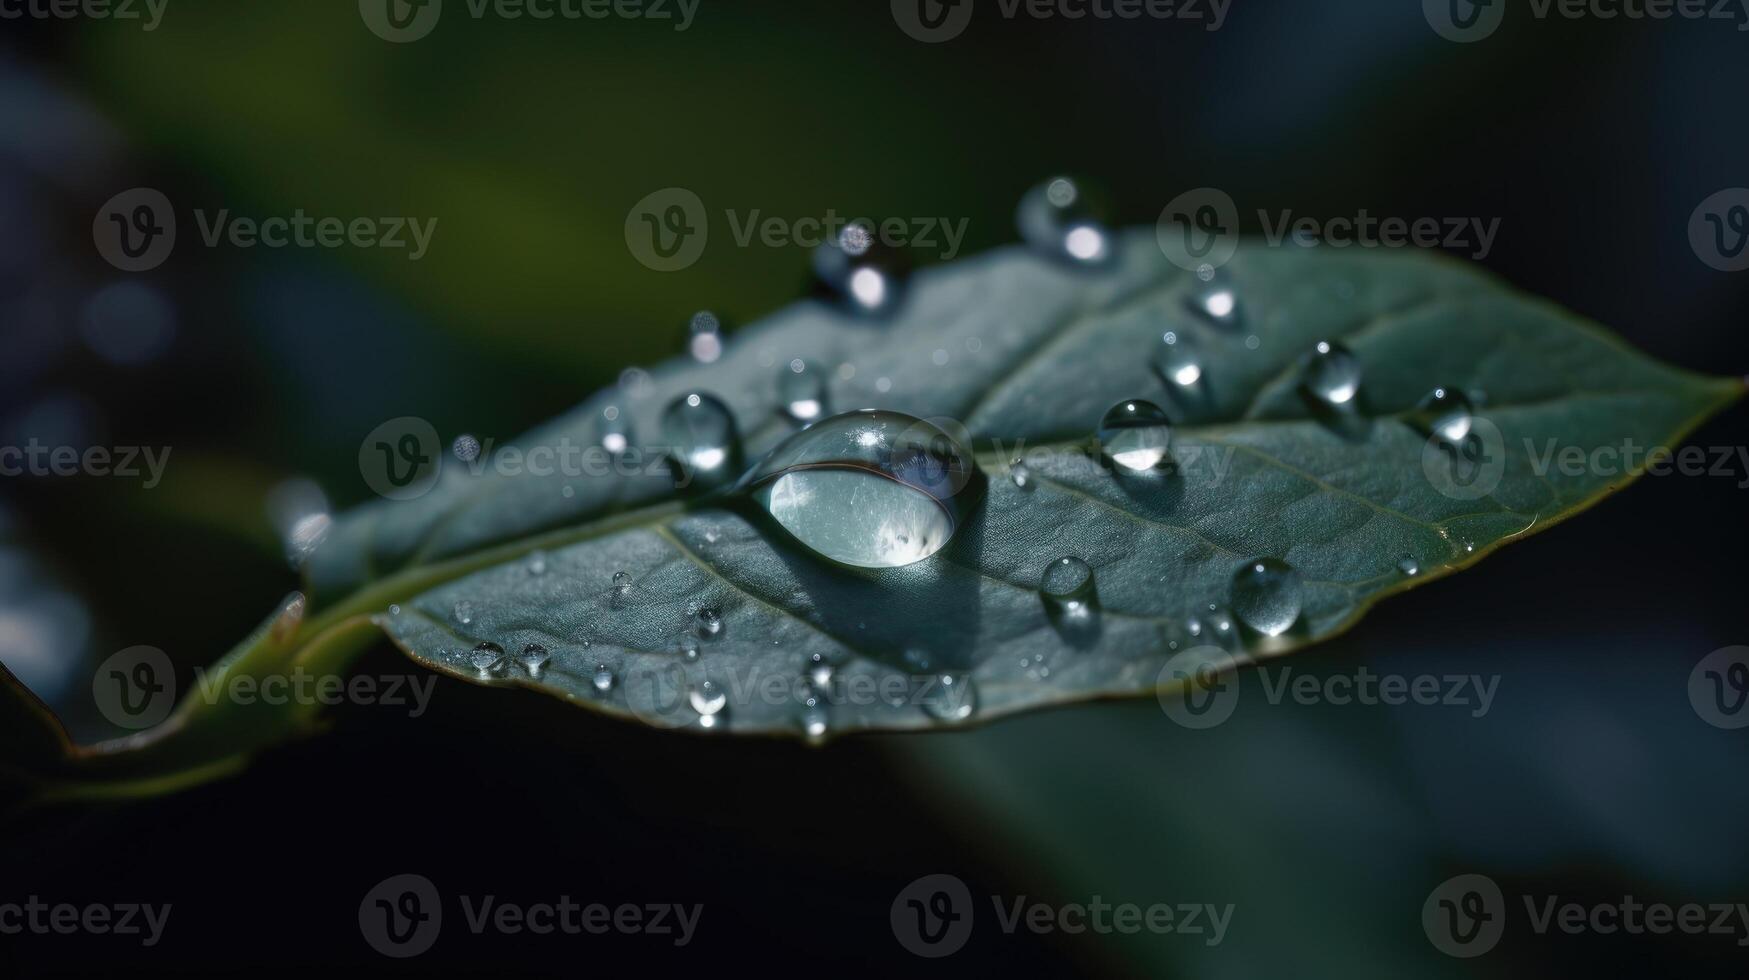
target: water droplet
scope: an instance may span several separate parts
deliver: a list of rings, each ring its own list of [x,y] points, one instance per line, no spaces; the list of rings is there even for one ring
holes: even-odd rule
[[[1193,639],[1200,639],[1204,634],[1205,628],[1200,619],[1193,616],[1187,620],[1185,626],[1187,635]]]
[[[698,638],[689,631],[681,634],[677,640],[677,648],[681,655],[688,660],[696,660],[700,654]]]
[[[1105,210],[1097,193],[1088,189],[1083,182],[1067,177],[1056,177],[1033,187],[1023,197],[1017,210],[1016,221],[1023,239],[1036,250],[1048,256],[1077,264],[1091,264],[1103,261],[1111,255],[1111,237],[1104,219]]]
[[[822,705],[812,705],[804,708],[801,714],[799,723],[805,737],[810,744],[818,744],[824,741],[828,728],[828,716]]]
[[[957,441],[933,424],[897,413],[867,410],[834,416],[792,436],[770,453],[746,482],[757,501],[796,539],[831,560],[862,567],[899,567],[927,558],[944,546],[956,531],[962,513],[960,496],[976,473],[970,455]]]
[[[1168,384],[1185,389],[1194,388],[1203,378],[1203,359],[1188,336],[1170,330],[1162,336],[1162,344],[1156,349],[1153,363],[1156,371]]]
[[[1019,489],[1029,489],[1031,484],[1031,475],[1029,467],[1021,459],[1017,458],[1011,461],[1009,469],[1012,482]]]
[[[690,318],[686,329],[685,342],[686,351],[697,363],[708,364],[718,361],[723,352],[722,324],[717,315],[710,311],[699,311]]]
[[[955,722],[967,720],[976,712],[978,699],[976,687],[971,678],[944,674],[936,679],[923,699],[922,707],[930,717],[943,722]]]
[[[1041,577],[1040,591],[1046,602],[1057,609],[1072,615],[1085,615],[1090,611],[1095,589],[1093,569],[1083,560],[1073,557],[1062,557],[1050,563]]]
[[[689,703],[701,716],[713,716],[723,711],[727,703],[727,693],[711,680],[705,680],[691,687],[688,697]]]
[[[1214,326],[1223,329],[1235,329],[1242,321],[1241,305],[1233,287],[1213,268],[1206,265],[1200,268],[1210,270],[1206,278],[1199,272],[1199,281],[1185,297],[1185,306],[1193,315]]]
[[[1307,394],[1319,403],[1335,408],[1344,408],[1352,405],[1360,387],[1362,371],[1358,358],[1340,344],[1329,341],[1319,341],[1305,358],[1303,384]]]
[[[467,600],[459,600],[452,606],[452,616],[461,625],[471,625],[474,620],[475,610],[473,603]]]
[[[810,656],[806,671],[806,676],[809,686],[816,691],[823,692],[829,690],[834,674],[834,667],[823,654],[815,653]]]
[[[696,392],[675,399],[664,412],[662,425],[676,479],[689,489],[704,490],[719,486],[733,479],[741,470],[741,446],[733,416],[725,404],[711,395]]]
[[[615,572],[612,577],[612,586],[610,592],[610,602],[616,607],[621,606],[629,597],[633,589],[630,573],[623,570]]]
[[[632,431],[628,421],[619,407],[614,405],[608,405],[602,411],[596,420],[596,442],[608,453],[617,456],[624,454],[630,449],[632,442]]]
[[[401,613],[401,608],[399,604],[391,604],[389,607],[389,612],[391,616],[399,616]]]
[[[778,382],[778,398],[785,412],[796,422],[803,425],[811,424],[821,418],[827,410],[825,375],[818,367],[798,358],[793,360],[780,371]]]
[[[605,694],[611,690],[615,682],[614,674],[609,667],[604,664],[598,664],[592,679],[593,686],[597,692]]]
[[[813,264],[816,277],[823,286],[849,303],[854,310],[867,314],[883,314],[894,308],[901,297],[906,266],[904,255],[888,247],[865,225],[853,224],[846,227],[835,240],[824,243],[814,251]]]
[[[483,676],[489,676],[501,673],[505,666],[505,651],[497,643],[483,642],[476,646],[470,655],[470,664]]]
[[[521,665],[532,675],[538,675],[545,667],[550,660],[549,651],[543,646],[539,644],[529,643],[523,649],[520,656]]]
[[[1206,623],[1207,639],[1221,646],[1229,646],[1235,638],[1234,618],[1228,610],[1211,604]]]
[[[1473,424],[1473,406],[1462,390],[1454,387],[1444,386],[1433,389],[1419,404],[1416,414],[1417,421],[1423,431],[1451,445],[1461,445],[1470,434]]]
[[[546,555],[541,551],[532,552],[527,561],[527,570],[530,575],[539,576],[546,574],[548,566]]]
[[[1170,420],[1164,411],[1150,402],[1135,400],[1118,404],[1106,413],[1100,424],[1098,438],[1102,453],[1117,466],[1130,472],[1142,472],[1155,469],[1167,458],[1171,435]]]
[[[1418,575],[1421,570],[1419,562],[1412,556],[1405,556],[1397,563],[1397,568],[1403,575],[1411,577]]]
[[[464,463],[471,463],[479,457],[482,450],[482,446],[476,437],[470,434],[464,434],[457,437],[452,443],[452,452],[457,459]]]
[[[1277,637],[1288,631],[1300,617],[1305,599],[1301,574],[1286,562],[1273,558],[1263,558],[1246,563],[1235,575],[1232,587],[1232,605],[1240,621],[1251,630],[1266,637]]]
[[[697,609],[698,631],[701,637],[714,638],[722,632],[724,626],[722,617],[717,609],[709,607]]]

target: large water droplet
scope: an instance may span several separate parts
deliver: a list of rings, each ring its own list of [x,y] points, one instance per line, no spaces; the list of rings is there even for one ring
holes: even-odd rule
[[[966,720],[976,712],[978,699],[976,686],[969,677],[944,674],[938,677],[923,698],[922,705],[926,714],[940,722],[957,722]]]
[[[1087,188],[1083,182],[1066,177],[1056,177],[1032,188],[1023,196],[1017,211],[1016,221],[1023,239],[1036,250],[1053,258],[1080,264],[1098,263],[1108,258],[1112,251],[1111,236],[1104,217],[1105,210],[1097,193]]]
[[[1360,387],[1362,372],[1360,361],[1345,346],[1329,341],[1319,341],[1305,358],[1303,384],[1307,394],[1321,404],[1340,409],[1352,406]]]
[[[452,607],[452,617],[461,625],[471,625],[475,615],[475,608],[472,602],[465,600],[457,600]]]
[[[1404,575],[1410,577],[1417,576],[1421,570],[1418,560],[1412,556],[1404,556],[1398,563],[1397,568]]]
[[[606,664],[598,664],[592,679],[593,686],[597,692],[606,694],[614,687],[615,679],[612,671]]]
[[[702,716],[713,716],[723,711],[727,703],[727,692],[712,681],[704,680],[690,689],[688,696],[689,704]]]
[[[1162,379],[1179,389],[1192,389],[1201,381],[1203,376],[1203,359],[1193,343],[1187,336],[1175,331],[1169,331],[1163,334],[1161,345],[1156,349],[1153,364]]]
[[[778,383],[778,398],[785,412],[796,422],[803,425],[811,424],[821,418],[827,410],[825,374],[816,366],[797,358],[788,363],[780,372]]]
[[[746,482],[755,499],[796,539],[831,560],[863,567],[898,567],[922,560],[944,547],[956,530],[962,515],[962,499],[976,473],[969,452],[933,424],[900,413],[866,410],[834,416],[792,436],[771,452]]]
[[[505,651],[498,644],[490,642],[482,642],[474,648],[469,659],[472,666],[481,676],[491,676],[499,674],[505,669]]]
[[[719,611],[711,606],[697,610],[696,615],[698,624],[697,628],[701,637],[714,638],[721,634],[723,627],[723,620]]]
[[[686,352],[698,363],[707,364],[716,362],[722,355],[724,346],[722,324],[717,315],[710,311],[699,311],[690,318],[686,329],[685,342]]]
[[[1031,471],[1027,464],[1018,457],[1010,462],[1009,471],[1011,481],[1019,489],[1025,490],[1031,487]]]
[[[532,675],[538,675],[546,666],[550,660],[549,650],[540,644],[529,643],[523,649],[519,657],[522,667]]]
[[[804,708],[800,716],[799,723],[805,737],[810,744],[818,744],[824,740],[828,730],[829,720],[824,706],[817,704]]]
[[[464,434],[457,437],[452,444],[452,453],[462,463],[472,463],[480,456],[482,449],[481,444],[477,438],[470,434]]]
[[[1473,407],[1468,397],[1459,388],[1443,386],[1434,389],[1422,401],[1418,407],[1416,417],[1423,431],[1451,445],[1461,445],[1470,434],[1473,424]]]
[[[813,262],[815,275],[822,285],[845,300],[854,310],[867,314],[883,314],[895,308],[901,297],[906,263],[903,255],[888,247],[864,224],[847,225],[836,239],[822,244],[814,251]]]
[[[1118,404],[1108,411],[1100,423],[1098,437],[1102,453],[1114,464],[1124,470],[1142,472],[1156,469],[1167,459],[1171,436],[1170,419],[1164,411],[1150,402],[1135,400]]]
[[[662,424],[676,478],[688,489],[703,490],[723,485],[739,474],[741,467],[741,446],[733,415],[724,403],[709,394],[694,392],[674,400],[664,412]]]
[[[1050,563],[1041,577],[1040,591],[1046,602],[1055,609],[1073,615],[1085,615],[1090,611],[1095,589],[1093,569],[1083,560],[1073,557],[1062,557]]]
[[[1288,631],[1300,617],[1304,600],[1304,589],[1300,573],[1285,562],[1274,558],[1263,558],[1246,563],[1235,575],[1232,587],[1232,605],[1237,616],[1246,627],[1266,637],[1277,637]]]

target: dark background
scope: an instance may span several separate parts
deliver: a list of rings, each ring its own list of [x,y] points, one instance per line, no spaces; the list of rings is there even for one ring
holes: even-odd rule
[[[692,269],[663,276],[636,263],[621,237],[625,212],[651,190],[684,185],[721,210],[967,218],[969,253],[1013,241],[1013,206],[1028,185],[1061,171],[1104,185],[1121,224],[1149,224],[1180,190],[1222,187],[1257,233],[1256,212],[1501,218],[1490,270],[1609,326],[1660,360],[1721,375],[1749,372],[1749,277],[1710,270],[1687,245],[1689,213],[1715,190],[1749,184],[1749,35],[1722,21],[1533,20],[1516,4],[1496,36],[1464,47],[1436,37],[1415,0],[1236,0],[1220,32],[1181,22],[1005,21],[986,0],[963,37],[932,47],[907,38],[883,3],[703,2],[691,30],[642,21],[472,21],[457,0],[428,39],[391,46],[366,31],[353,2],[172,0],[157,31],[117,22],[0,21],[0,441],[174,447],[166,481],[3,478],[0,655],[89,738],[108,734],[88,702],[92,664],[135,643],[164,648],[186,670],[217,658],[294,586],[265,503],[287,478],[313,479],[339,509],[368,498],[355,458],[365,432],[398,414],[500,440],[562,411],[630,365],[672,357],[686,316],[703,307],[745,323],[796,298],[807,283],[803,249],[734,248],[724,228]],[[1177,729],[1148,701],[1051,711],[962,735],[853,738],[819,751],[782,743],[691,739],[607,721],[547,699],[441,680],[425,717],[376,706],[340,709],[330,735],[269,753],[244,775],[168,799],[33,813],[0,829],[0,900],[174,903],[165,942],[146,952],[117,937],[0,937],[18,971],[416,969],[878,974],[1012,970],[1130,976],[1740,974],[1749,955],[1731,936],[1534,936],[1519,909],[1499,949],[1469,963],[1439,955],[1421,932],[1421,901],[1455,873],[1487,873],[1507,892],[1584,901],[1749,902],[1749,733],[1705,726],[1686,701],[1688,672],[1712,649],[1746,642],[1742,471],[1731,478],[1653,478],[1468,573],[1383,604],[1355,634],[1298,658],[1306,672],[1498,673],[1501,695],[1486,719],[1428,707],[1255,709],[1208,733]],[[681,951],[646,937],[474,937],[450,924],[433,952],[404,965],[380,958],[359,938],[357,903],[382,878],[421,872],[445,891],[517,901],[704,902],[700,937]],[[1210,950],[1182,937],[1002,936],[990,927],[986,895],[1238,904],[1227,942]],[[429,257],[378,250],[200,249],[191,209],[439,218]],[[934,871],[966,879],[984,915],[967,950],[943,962],[914,959],[893,940],[887,908],[905,883]],[[117,274],[91,248],[90,215],[116,191],[160,187],[185,223],[172,261],[140,277]],[[116,346],[84,326],[92,296],[122,280],[145,288]],[[1706,447],[1746,444],[1741,406],[1691,438]],[[384,643],[358,669],[380,675],[413,670]]]

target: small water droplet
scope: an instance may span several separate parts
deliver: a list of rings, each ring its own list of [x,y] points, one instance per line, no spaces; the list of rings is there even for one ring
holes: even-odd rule
[[[633,590],[632,577],[628,571],[621,570],[615,572],[612,577],[612,585],[609,593],[610,604],[617,608],[623,605],[629,598]]]
[[[1473,426],[1474,410],[1470,400],[1461,389],[1449,386],[1442,386],[1434,389],[1421,401],[1416,412],[1416,420],[1422,431],[1453,446],[1461,445],[1469,436]]]
[[[694,392],[675,399],[664,412],[662,426],[677,480],[688,489],[705,490],[722,485],[739,474],[741,467],[741,445],[733,415],[724,403],[709,394]]]
[[[1069,615],[1084,616],[1091,612],[1095,591],[1094,570],[1084,561],[1075,557],[1062,557],[1050,563],[1041,577],[1040,592],[1048,606]]]
[[[720,612],[716,609],[711,607],[697,609],[696,615],[698,622],[697,628],[700,636],[708,638],[715,638],[722,632],[724,625]]]
[[[724,348],[722,324],[717,315],[710,311],[699,311],[690,318],[685,332],[685,351],[697,362],[703,364],[715,363],[721,356]]]
[[[1153,363],[1155,370],[1168,384],[1183,389],[1193,389],[1203,378],[1203,359],[1188,336],[1175,331],[1167,331],[1162,338],[1162,342],[1156,350]]]
[[[550,655],[548,650],[540,644],[530,643],[523,648],[520,657],[521,665],[532,675],[538,675],[545,667],[550,660]]]
[[[472,625],[475,615],[475,608],[473,603],[467,600],[457,600],[452,607],[452,617],[461,625]]]
[[[1199,618],[1192,617],[1187,620],[1185,625],[1186,633],[1193,639],[1200,639],[1203,635],[1205,631],[1205,627]]]
[[[1305,358],[1302,384],[1306,393],[1318,403],[1337,409],[1347,408],[1352,405],[1360,387],[1362,372],[1360,361],[1348,349],[1337,343],[1329,341],[1319,341]]]
[[[626,453],[632,445],[632,431],[629,423],[619,407],[610,404],[602,410],[596,421],[596,441],[607,453],[616,456]]]
[[[1033,187],[1023,197],[1017,209],[1016,222],[1023,239],[1036,250],[1052,258],[1076,264],[1094,264],[1106,260],[1111,255],[1111,236],[1104,217],[1105,209],[1097,193],[1078,180],[1066,177],[1056,177]]]
[[[1404,556],[1398,563],[1397,568],[1403,575],[1411,577],[1418,575],[1421,570],[1419,562],[1412,556]]]
[[[834,667],[823,654],[815,653],[810,656],[806,669],[806,676],[809,686],[816,691],[823,692],[829,689],[834,676]]]
[[[1277,637],[1288,631],[1300,618],[1304,600],[1303,582],[1299,572],[1287,563],[1275,558],[1261,558],[1247,563],[1238,570],[1232,583],[1232,605],[1240,621],[1251,630],[1266,637]]]
[[[1466,553],[1473,553],[1475,550],[1475,545],[1473,541],[1465,540],[1463,543],[1463,548]]]
[[[805,425],[815,422],[825,414],[827,409],[825,374],[819,368],[798,358],[793,360],[779,373],[778,386],[778,397],[783,409],[793,421]]]
[[[401,608],[399,604],[391,604],[389,608],[389,612],[391,616],[397,616],[401,615]]]
[[[531,553],[527,561],[527,570],[530,575],[539,576],[546,574],[548,565],[545,553],[537,550]]]
[[[1031,484],[1031,475],[1029,467],[1018,457],[1010,462],[1009,472],[1012,482],[1019,489],[1029,489]]]
[[[452,452],[457,459],[464,463],[472,463],[481,455],[482,447],[477,438],[470,434],[464,434],[456,437],[452,445]]]
[[[944,674],[937,677],[923,700],[923,709],[930,717],[943,722],[957,722],[966,720],[976,713],[978,698],[975,683],[968,677]]]
[[[1199,270],[1198,281],[1185,298],[1186,309],[1200,319],[1220,329],[1234,329],[1242,322],[1242,312],[1236,291],[1216,269],[1206,265],[1200,268],[1210,270],[1205,279]]]
[[[592,679],[593,686],[597,692],[605,694],[611,690],[615,682],[614,674],[606,664],[598,664]]]
[[[698,639],[692,632],[688,631],[681,634],[675,643],[679,652],[686,660],[696,660],[699,656],[700,652]]]
[[[1100,424],[1098,438],[1102,452],[1108,460],[1120,468],[1132,472],[1145,472],[1159,467],[1167,458],[1171,436],[1170,419],[1164,411],[1152,403],[1138,400],[1119,403],[1106,413]]]
[[[902,295],[904,277],[907,266],[904,255],[883,243],[867,226],[857,223],[846,226],[836,239],[822,244],[814,252],[813,265],[816,278],[827,289],[847,302],[854,311],[869,315],[883,314],[895,308]]]
[[[471,664],[477,672],[483,676],[490,676],[502,673],[505,667],[505,651],[498,644],[490,642],[482,642],[474,648],[469,659]]]
[[[823,706],[815,704],[804,708],[800,716],[799,723],[805,737],[810,744],[818,744],[824,741],[828,728],[828,716]]]
[[[756,500],[796,539],[831,560],[862,567],[898,567],[928,558],[947,543],[958,526],[962,506],[958,496],[975,474],[971,456],[959,443],[933,424],[898,413],[868,410],[834,416],[793,435],[769,454],[747,483]]]
[[[1228,610],[1212,604],[1207,618],[1205,631],[1209,640],[1222,646],[1229,646],[1235,638],[1234,618]]]
[[[689,703],[701,716],[711,716],[722,712],[727,703],[727,693],[711,680],[705,680],[691,687],[688,697]]]

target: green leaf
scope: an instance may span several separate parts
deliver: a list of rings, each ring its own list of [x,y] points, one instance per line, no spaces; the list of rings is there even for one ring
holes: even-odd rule
[[[1266,650],[1275,655],[1347,629],[1375,600],[1472,564],[1500,545],[1572,515],[1638,473],[1538,471],[1532,460],[1553,447],[1666,446],[1742,392],[1738,381],[1706,379],[1656,364],[1560,310],[1512,292],[1484,274],[1437,258],[1246,246],[1224,271],[1242,306],[1237,328],[1217,327],[1191,312],[1186,299],[1203,284],[1167,262],[1148,233],[1127,236],[1111,269],[1067,269],[1015,248],[919,274],[904,308],[890,322],[863,320],[825,303],[805,302],[735,336],[718,363],[671,362],[638,395],[611,389],[519,442],[520,448],[595,445],[603,409],[616,407],[642,445],[656,444],[662,408],[685,392],[708,391],[730,404],[753,459],[790,434],[775,391],[780,370],[794,357],[829,368],[831,411],[874,406],[964,424],[986,480],[981,499],[947,549],[917,565],[884,571],[843,568],[814,555],[743,500],[678,493],[663,466],[618,476],[463,474],[457,466],[422,500],[372,505],[342,521],[311,567],[313,589],[367,612],[417,661],[470,681],[533,687],[587,706],[667,726],[698,725],[684,693],[708,679],[729,700],[716,728],[755,733],[937,727],[970,678],[978,720],[1080,699],[1153,692],[1173,651],[1196,645],[1191,623],[1228,602],[1234,573],[1249,557],[1282,557],[1306,579],[1301,626]],[[1472,501],[1440,493],[1423,464],[1428,440],[1414,421],[1417,402],[1443,384],[1483,399],[1479,415],[1498,431],[1503,470],[1493,492]],[[1132,397],[1160,401],[1185,422],[1175,432],[1176,473],[1144,478],[1114,476],[1093,454],[1092,431],[1110,405]],[[1299,393],[1300,359],[1321,338],[1346,343],[1365,366],[1360,414],[1345,421],[1319,416]],[[1036,590],[1046,564],[1069,555],[1094,567],[1100,611],[1092,628],[1053,617]],[[1191,338],[1204,354],[1205,382],[1196,399],[1173,399],[1149,362],[1166,330]],[[818,712],[804,709],[814,657],[832,665],[835,681]],[[700,607],[720,611],[724,629],[684,657]],[[551,655],[543,670],[522,670],[517,654],[532,643]],[[482,671],[472,652],[484,642],[504,649],[504,663]],[[1026,487],[1009,478],[1014,456],[1027,457]],[[605,694],[594,684],[599,664],[616,680]],[[613,589],[616,572],[629,575],[630,591]]]

